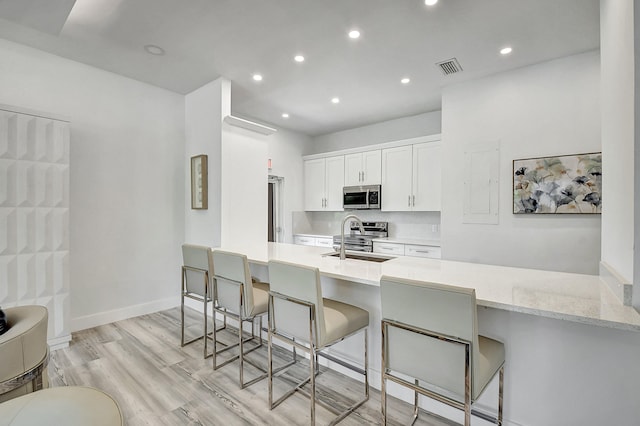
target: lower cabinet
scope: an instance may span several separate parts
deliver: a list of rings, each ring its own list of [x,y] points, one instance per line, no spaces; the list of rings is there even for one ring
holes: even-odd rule
[[[333,246],[333,237],[316,237],[301,235],[294,235],[294,244],[312,246],[316,246],[332,248]]]
[[[316,238],[314,237],[309,237],[305,236],[295,235],[294,238],[294,244],[301,245],[315,246],[316,244]]]
[[[395,243],[383,242],[379,242],[373,241],[373,252],[383,254],[402,256],[420,257],[437,259],[441,259],[441,247],[433,246],[410,244]]]
[[[435,246],[413,245],[406,244],[404,249],[405,251],[405,256],[421,257],[439,259],[441,258],[441,248]]]
[[[333,246],[333,237],[316,237],[316,246],[332,248]]]
[[[394,255],[405,256],[405,248],[404,244],[380,242],[380,243],[373,241],[373,252],[376,253],[392,254]]]

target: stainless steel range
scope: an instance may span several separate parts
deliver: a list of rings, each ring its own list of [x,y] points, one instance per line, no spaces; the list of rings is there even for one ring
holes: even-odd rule
[[[350,234],[345,236],[344,246],[346,250],[368,252],[373,252],[373,239],[388,236],[388,222],[363,222],[363,225],[365,232],[363,236],[360,232],[357,221],[350,221]],[[339,250],[341,243],[341,235],[337,235],[333,237],[333,246],[335,250]]]

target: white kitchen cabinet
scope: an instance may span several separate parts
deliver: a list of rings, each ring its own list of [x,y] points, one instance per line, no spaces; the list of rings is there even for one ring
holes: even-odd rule
[[[413,145],[413,158],[412,209],[415,211],[441,211],[441,145],[438,143],[424,143],[422,144]]]
[[[345,155],[345,186],[370,185],[381,184],[381,150],[374,150],[364,152]]]
[[[382,150],[382,211],[439,211],[441,207],[441,147],[439,143],[427,143],[395,147]]]
[[[405,244],[395,243],[381,242],[373,241],[373,253],[379,253],[390,254],[403,256],[405,253]]]
[[[325,237],[321,236],[295,235],[294,234],[293,240],[294,244],[310,246],[315,246],[331,248],[333,247],[333,237],[329,236]]]
[[[314,237],[305,236],[301,235],[294,235],[294,244],[300,245],[315,246],[316,244],[316,240],[318,240]]]
[[[333,237],[317,237],[316,240],[316,246],[331,248],[333,247]]]
[[[417,244],[408,244],[395,242],[377,241],[373,240],[373,252],[377,253],[400,256],[420,257],[437,259],[441,259],[441,248],[437,246],[433,246]]]
[[[342,211],[342,194],[344,183],[344,155],[308,160],[304,160],[304,189],[305,211]]]
[[[406,244],[404,250],[405,256],[420,257],[437,259],[441,258],[441,247],[420,245]]]
[[[382,203],[381,210],[386,211],[411,211],[412,164],[412,155],[413,157],[412,145],[382,149]]]

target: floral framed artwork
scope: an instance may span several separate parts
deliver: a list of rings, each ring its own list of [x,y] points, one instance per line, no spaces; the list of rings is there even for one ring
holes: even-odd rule
[[[602,210],[602,152],[593,153],[547,157],[513,160],[513,214],[600,214]]]
[[[191,157],[191,209],[207,209],[208,205],[207,184],[208,180],[207,171],[207,155],[202,155]]]

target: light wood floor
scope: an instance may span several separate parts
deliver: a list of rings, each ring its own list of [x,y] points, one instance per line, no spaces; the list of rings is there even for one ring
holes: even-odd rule
[[[268,384],[266,379],[240,391],[238,384],[238,366],[237,361],[214,371],[211,358],[203,359],[203,340],[180,348],[180,309],[175,308],[74,333],[69,347],[52,352],[49,366],[50,386],[80,385],[96,387],[109,393],[116,399],[122,409],[126,424],[130,426],[145,425],[304,425],[309,423],[309,399],[298,392],[272,411],[268,407]],[[323,369],[317,380],[321,397],[330,398],[327,388],[337,389],[337,399],[332,400],[331,405],[345,406],[362,396],[362,384],[335,372]],[[344,425],[380,424],[380,394],[372,388],[369,401],[339,424]],[[388,405],[392,424],[408,423],[411,411],[411,406],[391,398]],[[287,380],[296,376],[302,378],[308,370],[306,366],[294,366],[291,374],[273,382],[276,395],[281,395],[288,386]],[[316,404],[316,420],[319,425],[328,424],[334,414]],[[194,325],[187,330],[196,335],[201,317],[196,311],[187,310],[187,323]],[[451,423],[423,414],[416,424],[434,426],[451,425]],[[252,360],[266,366],[267,351],[265,346],[248,355]],[[245,380],[255,377],[259,371],[249,366],[245,371]],[[236,342],[230,330],[220,333],[226,342]]]

